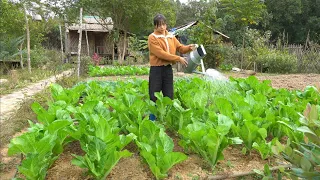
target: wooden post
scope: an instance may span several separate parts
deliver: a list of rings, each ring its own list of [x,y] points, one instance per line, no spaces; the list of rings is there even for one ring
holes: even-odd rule
[[[88,40],[87,27],[85,27],[86,40],[87,50],[87,55],[90,56],[89,45]]]
[[[23,60],[22,52],[23,46],[23,41],[20,45],[20,65],[22,69],[24,69]]]
[[[80,15],[79,30],[79,37],[78,50],[78,54],[77,69],[77,76],[80,77],[80,65],[81,59],[80,61],[81,54],[80,56],[81,51],[81,47],[82,33],[82,8],[80,8]]]
[[[242,55],[241,60],[240,71],[242,71],[243,62],[244,56],[244,39],[245,39],[243,34],[243,38],[242,51]]]
[[[69,56],[70,58],[69,53],[69,44],[70,46],[69,42],[69,39],[68,30],[69,32],[68,28],[68,24],[66,20],[66,17],[65,19],[65,53],[67,57],[66,58],[66,63],[70,62],[69,61]]]
[[[30,36],[29,27],[27,14],[25,4],[23,5],[24,7],[24,12],[26,24],[26,29],[27,45],[27,64],[29,73],[31,73],[31,67],[30,52]]]
[[[63,48],[63,44],[62,37],[63,39],[62,34],[61,26],[59,23],[60,40],[61,46],[61,56],[62,64],[64,61],[64,57]]]
[[[114,41],[113,39],[112,50],[112,66],[114,63],[114,59],[115,53],[114,52],[115,48]]]

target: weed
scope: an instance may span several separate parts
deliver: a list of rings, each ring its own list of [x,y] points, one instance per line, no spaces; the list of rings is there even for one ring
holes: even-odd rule
[[[228,168],[233,168],[234,166],[228,159],[226,166],[227,164]]]
[[[192,180],[199,180],[201,178],[197,175],[196,175],[192,177]]]
[[[182,179],[181,175],[179,173],[177,174],[176,174],[174,179],[177,180],[178,180]]]

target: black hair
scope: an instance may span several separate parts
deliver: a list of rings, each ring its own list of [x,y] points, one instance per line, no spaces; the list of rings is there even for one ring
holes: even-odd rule
[[[157,27],[163,24],[166,24],[166,20],[165,16],[161,14],[157,14],[154,18],[153,22],[154,20],[154,26],[158,26]]]

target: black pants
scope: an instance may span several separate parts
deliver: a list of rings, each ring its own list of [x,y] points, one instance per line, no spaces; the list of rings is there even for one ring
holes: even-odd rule
[[[172,99],[173,99],[173,93],[174,95],[173,86],[173,73],[171,64],[166,66],[152,66],[150,67],[149,82],[149,92],[150,100],[154,101],[154,103],[157,99],[154,95],[155,92],[159,92],[162,91],[163,95]]]

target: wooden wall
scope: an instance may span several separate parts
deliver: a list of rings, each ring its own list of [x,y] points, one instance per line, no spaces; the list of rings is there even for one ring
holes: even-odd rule
[[[113,47],[113,42],[112,38],[113,38],[112,34],[111,34],[107,32],[87,32],[88,36],[89,48],[89,56],[93,56],[93,53],[97,52],[97,47],[99,47],[99,51],[101,55],[112,55]],[[77,54],[79,34],[75,31],[70,30],[69,33],[69,37],[70,51],[71,55]],[[86,36],[85,31],[83,31],[82,38],[81,50],[81,54],[88,55],[87,51],[87,47]],[[119,40],[117,44],[118,52],[119,54],[119,49],[122,53],[123,47],[123,43],[124,37],[122,33]],[[128,40],[127,38],[126,43],[127,47],[126,48],[126,54],[128,54]]]

